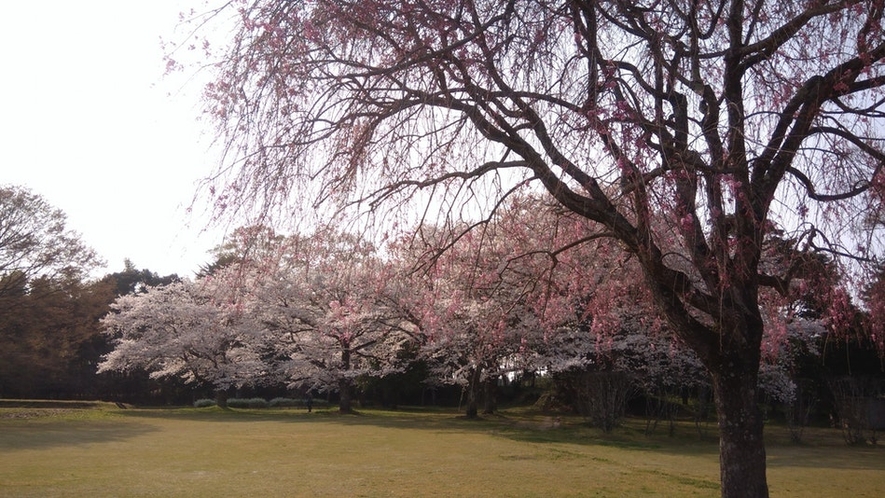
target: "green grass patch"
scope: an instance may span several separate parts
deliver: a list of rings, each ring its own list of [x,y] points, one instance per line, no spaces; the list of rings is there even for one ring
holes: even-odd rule
[[[643,421],[629,421],[609,435],[586,426],[580,418],[550,416],[530,410],[509,410],[478,420],[468,420],[449,410],[425,409],[393,411],[367,410],[345,417],[326,407],[309,414],[303,409],[220,409],[216,407],[168,409],[121,409],[111,404],[96,404],[85,407],[0,406],[0,497],[80,497],[339,496],[390,497],[487,495],[505,497],[675,496],[718,496],[718,447],[714,437],[701,437],[692,424],[679,425],[676,438],[662,434],[645,435]],[[789,445],[785,428],[769,429],[769,481],[773,496],[877,496],[885,486],[885,447],[846,447],[837,430],[808,429],[804,446]]]

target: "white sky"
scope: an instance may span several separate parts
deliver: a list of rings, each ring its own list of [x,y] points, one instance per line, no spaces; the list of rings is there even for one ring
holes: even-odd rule
[[[123,1],[119,0],[4,1],[0,15],[0,184],[23,185],[68,214],[68,227],[78,232],[108,263],[97,275],[122,270],[124,257],[131,259],[138,268],[189,276],[212,257],[206,252],[221,242],[220,230],[202,232],[208,222],[201,210],[186,213],[196,189],[196,181],[213,170],[216,155],[210,153],[211,131],[208,124],[197,123],[199,84],[183,84],[184,76],[164,79],[161,41],[183,36],[177,16],[195,2],[176,0]]]

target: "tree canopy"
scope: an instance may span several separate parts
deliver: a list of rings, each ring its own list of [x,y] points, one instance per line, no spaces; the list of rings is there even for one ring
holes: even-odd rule
[[[41,196],[21,187],[13,186],[0,186],[0,299],[23,290],[30,280],[39,277],[52,279],[56,278],[81,279],[102,262],[95,251],[84,244],[79,234],[66,228],[66,215],[59,209],[52,206]]]

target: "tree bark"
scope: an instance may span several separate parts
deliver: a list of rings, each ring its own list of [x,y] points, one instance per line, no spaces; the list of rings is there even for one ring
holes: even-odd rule
[[[484,383],[484,407],[483,414],[494,414],[497,410],[497,388],[498,376],[489,376]]]
[[[720,484],[722,498],[769,498],[766,474],[766,455],[764,447],[762,414],[757,403],[757,386],[761,357],[761,345],[765,326],[760,312],[758,294],[759,283],[746,275],[755,275],[759,255],[744,255],[743,271],[734,271],[731,281],[735,282],[719,298],[719,308],[714,325],[706,325],[690,316],[685,302],[662,283],[667,281],[660,267],[660,259],[646,258],[657,251],[639,252],[645,256],[644,268],[658,303],[676,332],[697,355],[711,374],[720,440]]]
[[[352,413],[352,382],[350,377],[346,376],[346,373],[349,372],[351,364],[351,352],[349,348],[349,344],[343,345],[342,358],[342,367],[343,373],[339,380],[339,413],[346,414]]]
[[[215,399],[217,407],[223,409],[227,409],[228,405],[227,403],[229,396],[229,392],[226,390],[218,389],[215,393]]]
[[[466,417],[472,419],[478,418],[478,399],[477,392],[479,388],[479,382],[481,371],[478,367],[470,371],[470,375],[468,381],[467,394]]]
[[[726,498],[765,498],[769,497],[766,474],[766,457],[763,436],[763,419],[757,401],[758,360],[753,362],[752,357],[758,357],[758,352],[754,355],[752,351],[745,351],[744,354],[732,354],[712,374],[719,429],[720,445],[720,463],[721,497]]]
[[[349,414],[353,412],[352,405],[352,386],[351,379],[343,377],[339,381],[339,413],[345,414]]]

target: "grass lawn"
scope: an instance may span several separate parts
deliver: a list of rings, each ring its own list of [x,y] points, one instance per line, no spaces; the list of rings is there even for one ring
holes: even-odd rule
[[[111,404],[71,405],[62,404],[22,406],[0,405],[0,497],[72,497],[333,496],[340,497],[489,496],[493,497],[644,496],[718,496],[718,450],[713,425],[702,439],[692,425],[679,426],[676,437],[643,434],[644,422],[635,419],[608,436],[585,426],[580,418],[563,417],[556,428],[550,416],[518,408],[476,421],[465,420],[452,411],[409,410],[395,411],[366,410],[350,417],[331,412],[290,409],[241,410],[197,409],[120,409]],[[837,430],[807,429],[805,445],[789,444],[785,428],[772,427],[768,429],[769,480],[772,496],[824,496],[879,497],[885,487],[885,447],[846,447]]]

